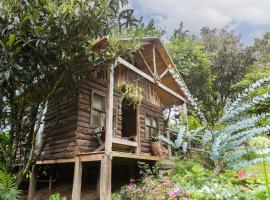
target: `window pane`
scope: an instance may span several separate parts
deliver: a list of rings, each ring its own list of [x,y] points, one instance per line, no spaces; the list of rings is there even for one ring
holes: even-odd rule
[[[148,138],[149,138],[150,134],[150,129],[151,128],[147,127],[145,129],[145,137]]]
[[[150,116],[146,116],[145,122],[146,124],[146,126],[151,126],[151,121]]]
[[[93,97],[93,108],[103,111],[105,111],[105,98],[103,96],[96,94],[94,94]]]
[[[105,113],[100,113],[100,126],[105,127],[106,117]]]
[[[152,127],[158,128],[157,127],[157,122],[156,118],[152,118]]]
[[[98,125],[98,112],[93,110],[92,113],[92,121],[93,125]]]

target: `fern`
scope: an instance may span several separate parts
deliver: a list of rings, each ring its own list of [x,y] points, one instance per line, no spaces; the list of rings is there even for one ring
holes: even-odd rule
[[[6,168],[4,164],[0,164],[0,198],[4,200],[14,200],[18,199],[20,194],[21,194],[21,191],[17,189],[15,181],[16,180],[15,176],[7,172]]]

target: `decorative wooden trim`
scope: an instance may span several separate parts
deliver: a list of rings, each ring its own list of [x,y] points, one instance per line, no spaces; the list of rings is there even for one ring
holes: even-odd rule
[[[153,60],[154,72],[155,76],[157,73],[156,60],[156,45],[157,44],[153,43],[152,54],[153,52]]]
[[[160,81],[169,71],[169,68],[165,68],[167,69],[158,77],[160,77]]]
[[[152,75],[154,75],[154,74],[151,69],[147,62],[143,56],[140,50],[138,50],[139,54],[143,61],[146,66]]]
[[[179,99],[185,102],[186,102],[186,99],[182,96],[172,90],[166,86],[161,83],[156,83],[155,79],[153,78],[149,75],[145,73],[128,62],[120,57],[118,57],[117,61],[130,69],[143,77],[151,82],[155,84],[165,91]]]

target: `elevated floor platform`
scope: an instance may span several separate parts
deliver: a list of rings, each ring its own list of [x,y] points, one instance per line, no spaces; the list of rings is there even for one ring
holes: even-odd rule
[[[123,158],[139,160],[152,161],[156,161],[165,160],[168,158],[163,158],[146,154],[140,154],[130,153],[124,152],[112,151],[111,155],[112,157],[112,159],[117,158]],[[82,153],[76,156],[81,159],[79,160],[82,162],[97,161],[101,161],[105,154],[105,152],[94,152],[90,153]],[[75,163],[75,157],[71,158],[62,159],[46,160],[40,160],[36,162],[37,165],[48,164],[67,163]]]

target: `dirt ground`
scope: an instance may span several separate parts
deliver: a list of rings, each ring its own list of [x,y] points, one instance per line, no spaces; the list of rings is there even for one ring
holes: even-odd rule
[[[52,191],[49,191],[48,188],[45,188],[39,189],[36,191],[34,200],[48,200],[50,195],[57,192],[63,196],[67,197],[68,200],[72,199],[71,198],[72,188],[72,184],[68,183],[58,183],[53,186]],[[97,194],[96,189],[94,186],[88,185],[84,185],[82,189],[82,196],[81,200],[98,200],[99,198]],[[27,194],[24,194],[20,200],[27,200]]]

